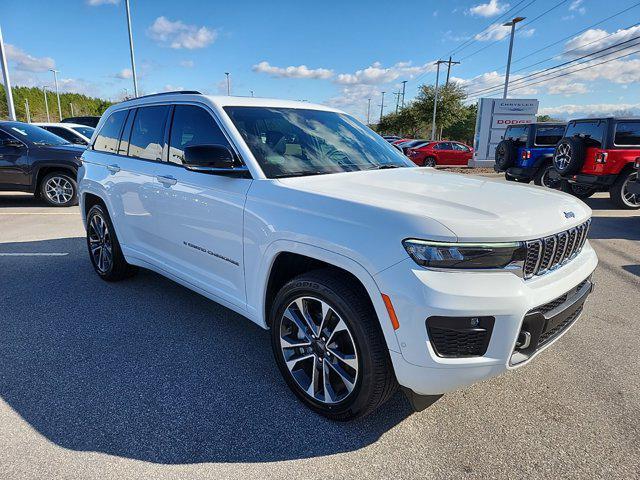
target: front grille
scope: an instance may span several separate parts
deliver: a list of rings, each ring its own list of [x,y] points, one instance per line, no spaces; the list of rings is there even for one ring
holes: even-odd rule
[[[587,234],[590,226],[591,220],[589,220],[578,226],[551,236],[526,242],[526,252],[524,270],[524,278],[527,279],[537,275],[541,275],[560,266],[574,258],[582,249],[587,238]]]
[[[463,357],[481,356],[486,353],[495,320],[494,317],[443,317],[435,316],[427,319],[426,324],[430,342],[437,356],[442,357],[456,358]]]
[[[574,289],[547,303],[535,308],[530,312],[539,312],[544,314],[549,312],[553,310],[564,303],[567,299],[570,293],[580,291],[585,284],[590,280],[586,279],[582,282]]]

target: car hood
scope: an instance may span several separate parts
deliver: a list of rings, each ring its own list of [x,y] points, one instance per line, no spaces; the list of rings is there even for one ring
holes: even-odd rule
[[[581,201],[570,195],[549,189],[509,182],[473,175],[447,173],[428,168],[399,168],[395,169],[343,173],[281,179],[282,183],[297,190],[342,200],[361,206],[367,206],[419,218],[435,220],[453,232],[459,241],[498,241],[534,239],[568,229],[585,221],[591,216],[591,209]],[[348,216],[349,211],[347,206],[335,215]],[[416,236],[429,232],[414,232]]]

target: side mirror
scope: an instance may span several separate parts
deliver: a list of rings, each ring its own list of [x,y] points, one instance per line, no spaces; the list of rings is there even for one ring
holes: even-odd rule
[[[0,141],[0,145],[1,145],[5,147],[19,148],[23,146],[22,142],[19,141],[14,139],[7,139]]]
[[[217,170],[230,170],[234,169],[234,154],[228,147],[216,144],[207,144],[203,145],[195,145],[185,147],[183,164],[188,169],[196,171],[209,172],[214,172]]]

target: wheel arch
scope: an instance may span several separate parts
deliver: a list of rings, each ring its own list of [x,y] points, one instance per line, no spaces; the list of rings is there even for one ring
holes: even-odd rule
[[[39,165],[34,173],[34,177],[33,188],[35,192],[38,192],[42,181],[48,174],[58,172],[66,173],[71,175],[73,179],[77,181],[77,169],[69,165],[62,164],[58,163],[47,163],[43,165]]]
[[[306,272],[321,269],[329,269],[335,271],[337,275],[343,275],[354,283],[370,303],[376,313],[389,350],[400,351],[397,339],[382,297],[382,293],[374,279],[364,267],[350,258],[310,245],[287,241],[279,243],[278,248],[272,249],[265,264],[264,285],[260,299],[257,315],[263,327],[270,328],[269,321],[269,314],[276,294],[285,283],[296,276]]]

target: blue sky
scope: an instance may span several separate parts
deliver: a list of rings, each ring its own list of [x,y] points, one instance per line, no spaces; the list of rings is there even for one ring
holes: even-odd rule
[[[633,0],[460,0],[379,2],[365,1],[196,1],[130,0],[139,83],[143,93],[185,88],[216,94],[226,92],[224,72],[231,72],[232,94],[245,95],[298,99],[334,105],[363,117],[371,97],[372,119],[379,115],[380,91],[386,91],[385,112],[395,109],[395,98],[391,93],[399,90],[401,80],[407,80],[407,101],[414,96],[420,83],[434,83],[435,77],[433,62],[454,52],[453,59],[463,62],[452,69],[452,77],[472,93],[502,84],[508,44],[507,29],[497,26],[504,22],[503,16],[517,14],[528,18],[518,25],[514,54],[512,97],[540,98],[542,111],[558,116],[611,113],[620,110],[639,111],[640,58],[634,54],[617,60],[612,57],[640,50],[638,46],[601,58],[612,62],[559,78],[542,77],[548,82],[527,86],[524,79],[517,83],[520,77],[640,35],[640,5],[581,33],[577,33],[603,19],[638,3]],[[59,68],[62,88],[117,100],[132,89],[124,0],[2,0],[0,23],[8,52],[13,85],[42,85],[54,82],[48,68]],[[537,53],[537,49],[559,42]],[[531,21],[551,8],[551,12]]]

